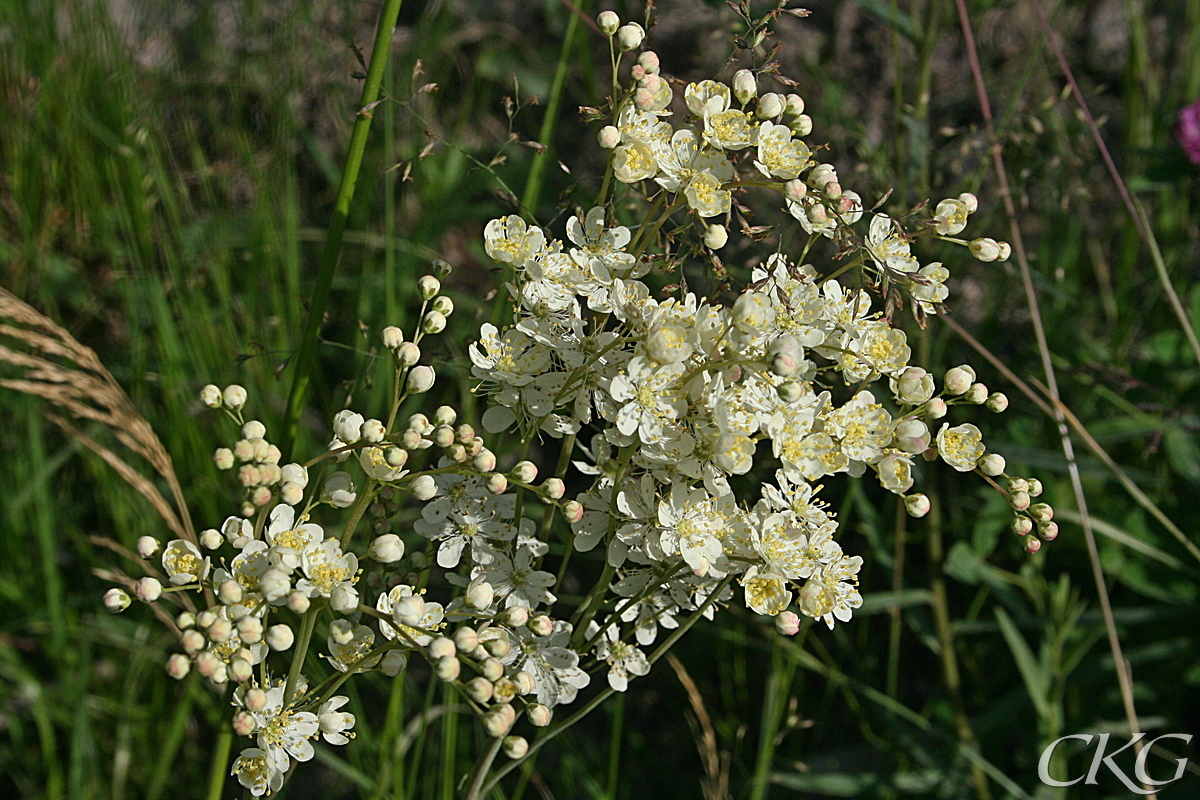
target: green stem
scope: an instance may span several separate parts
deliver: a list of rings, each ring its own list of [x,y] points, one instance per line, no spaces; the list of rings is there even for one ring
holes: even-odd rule
[[[580,14],[570,13],[569,18],[551,87],[549,100],[539,133],[538,142],[546,148],[534,156],[530,168],[529,175],[521,201],[521,207],[531,222],[536,222],[536,213],[544,180],[546,166],[550,158],[550,145],[558,119],[566,76],[570,63],[579,25]],[[581,11],[585,10],[587,3],[580,3]]]
[[[209,776],[207,800],[220,800],[227,776],[227,767],[232,745],[233,731],[230,725],[226,724],[219,729]]]
[[[346,166],[335,204],[320,265],[296,359],[293,381],[286,411],[281,448],[285,455],[290,455],[298,433],[300,416],[314,365],[318,336],[327,305],[333,277],[338,264],[348,216],[364,154],[372,117],[371,107],[377,102],[402,0],[385,0],[378,24],[369,66],[351,138]]]
[[[464,800],[476,800],[483,796],[480,790],[484,780],[502,745],[502,738],[495,738],[486,751],[482,754],[473,773],[471,782]]]
[[[285,707],[291,702],[298,678],[302,670],[318,614],[318,608],[314,605],[305,614],[301,624],[301,628],[285,685],[284,700]]]

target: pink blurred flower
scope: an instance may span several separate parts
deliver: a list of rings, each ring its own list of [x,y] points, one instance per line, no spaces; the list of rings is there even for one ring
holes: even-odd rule
[[[1200,164],[1200,100],[1182,109],[1179,114],[1179,122],[1177,130],[1177,135],[1181,144],[1189,157],[1195,164]]]

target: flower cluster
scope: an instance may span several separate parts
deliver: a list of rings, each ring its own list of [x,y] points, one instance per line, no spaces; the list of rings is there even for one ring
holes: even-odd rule
[[[948,271],[941,262],[922,264],[911,245],[922,236],[962,244],[982,262],[1007,258],[1008,245],[990,239],[958,240],[978,202],[970,193],[941,201],[927,219],[869,212],[805,140],[814,129],[800,96],[758,92],[758,75],[741,69],[728,85],[712,79],[685,86],[681,108],[654,52],[643,51],[631,69],[632,85],[615,95],[599,143],[609,151],[609,173],[596,205],[569,218],[562,240],[514,215],[495,219],[484,228],[484,248],[510,272],[511,324],[483,324],[469,354],[477,393],[488,401],[479,432],[450,405],[400,418],[400,405],[431,390],[439,376],[422,359],[422,340],[444,330],[455,305],[440,289],[450,267],[443,262],[417,283],[423,303],[412,337],[390,326],[380,336],[394,368],[393,394],[385,420],[344,409],[334,416],[328,449],[307,463],[285,463],[261,422],[244,420],[245,389],[204,387],[203,405],[225,411],[240,427],[240,438],[214,455],[218,468],[235,471],[244,493],[241,512],[192,541],[174,540],[161,550],[162,575],[136,583],[137,598],[149,603],[178,592],[203,591],[209,607],[176,616],[183,649],[167,665],[177,679],[194,667],[216,685],[234,681],[235,731],[253,739],[232,770],[255,797],[278,790],[291,763],[313,757],[312,738],[344,745],[355,722],[336,690],[351,674],[375,670],[394,677],[416,656],[457,689],[511,758],[524,757],[528,741],[511,733],[519,718],[543,727],[602,671],[611,691],[623,691],[695,622],[738,600],[791,635],[804,616],[833,627],[859,608],[861,557],[845,553],[822,489],[838,475],[873,478],[918,518],[929,511],[930,500],[915,490],[922,462],[942,461],[958,472],[975,472],[1006,494],[1028,553],[1058,534],[1038,480],[1007,474],[1004,458],[987,450],[978,426],[946,419],[965,405],[1003,412],[1008,399],[984,386],[966,364],[936,377],[912,361],[906,334],[891,323],[890,310],[907,301],[920,320],[943,309]],[[749,213],[739,197],[762,190],[782,196],[781,209],[809,238],[800,258],[777,251],[756,260],[745,288],[702,296],[687,289],[687,254],[711,257],[728,245],[732,221]],[[599,578],[574,608],[557,599],[574,552],[589,553]],[[605,11],[598,21],[616,53],[640,47],[643,30]],[[300,670],[320,621],[331,675],[313,685]],[[546,478],[527,456],[536,439],[559,441],[558,467]],[[844,266],[828,275],[808,260],[809,249],[831,239]],[[522,460],[506,465],[484,437],[515,430]],[[335,536],[319,523],[322,505],[349,513]],[[682,284],[657,292],[652,272],[678,268]],[[402,529],[395,520],[407,498],[420,504],[420,519]],[[104,600],[114,612],[129,606],[129,597],[116,588]],[[137,546],[144,558],[157,557],[160,543],[148,537]],[[629,203],[607,197],[613,179],[625,187]],[[267,656],[291,651],[291,666],[278,670]]]

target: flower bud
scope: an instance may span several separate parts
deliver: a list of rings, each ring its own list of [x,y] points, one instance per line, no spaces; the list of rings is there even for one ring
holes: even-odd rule
[[[547,498],[554,500],[561,499],[565,493],[565,483],[559,478],[555,477],[551,477],[546,479],[542,485],[542,488]]]
[[[914,455],[924,452],[931,445],[931,435],[928,427],[923,421],[913,418],[902,420],[896,427],[894,437],[894,443],[897,448],[906,453]]]
[[[502,658],[508,655],[511,651],[511,644],[506,636],[501,638],[489,639],[484,642],[484,648],[490,655],[498,658]]]
[[[728,240],[728,231],[723,225],[715,224],[711,224],[706,227],[703,239],[706,246],[711,249],[715,250],[723,248]]]
[[[176,626],[182,631],[183,631],[196,626],[196,616],[193,612],[183,611],[175,619]]]
[[[360,432],[361,438],[370,443],[377,444],[383,441],[386,433],[386,429],[383,423],[377,419],[369,419],[362,423]]]
[[[783,100],[777,93],[769,92],[762,95],[759,99],[756,105],[755,114],[759,119],[772,119],[781,115],[785,108]]]
[[[218,591],[218,599],[223,603],[227,605],[233,605],[241,602],[243,594],[242,586],[235,579],[227,579],[220,584]]]
[[[963,395],[963,399],[968,403],[975,404],[983,404],[988,398],[988,391],[986,386],[981,383],[973,383]]]
[[[254,733],[257,724],[253,716],[248,711],[239,711],[233,717],[231,722],[234,732],[240,736],[249,736]]]
[[[217,448],[213,456],[213,461],[216,467],[220,470],[228,470],[234,465],[235,459],[233,451],[228,448]]]
[[[484,449],[474,456],[473,463],[474,468],[480,472],[487,473],[493,471],[496,467],[496,457],[490,450]]]
[[[507,706],[494,707],[494,708],[483,715],[483,723],[485,731],[488,735],[494,738],[499,738],[505,735],[511,728],[511,723],[507,716],[499,710],[503,708],[510,708]]]
[[[520,736],[506,736],[502,741],[502,748],[506,756],[512,759],[518,759],[524,757],[527,753],[529,749],[529,745],[526,739]]]
[[[298,591],[294,591],[288,595],[287,604],[288,608],[295,613],[302,614],[307,611],[311,603],[310,598],[302,592]]]
[[[385,459],[388,465],[394,469],[398,469],[403,468],[408,459],[408,451],[400,447],[390,446],[384,452]]]
[[[529,619],[527,626],[536,636],[549,636],[553,631],[553,622],[546,614],[539,614]]]
[[[233,384],[226,387],[222,394],[222,401],[224,406],[234,411],[239,411],[244,405],[247,399],[247,391],[240,385]]]
[[[1004,458],[998,454],[992,453],[984,455],[977,463],[978,468],[987,476],[997,476],[1003,474],[1006,467],[1006,462]]]
[[[812,118],[805,114],[800,114],[795,117],[790,124],[790,128],[797,137],[803,137],[808,136],[812,131],[813,127]]]
[[[925,370],[919,367],[907,367],[899,377],[890,379],[891,389],[900,403],[911,405],[919,405],[929,400],[935,389],[933,377]]]
[[[103,598],[103,602],[106,609],[111,613],[115,614],[120,613],[127,609],[131,603],[131,598],[125,591],[119,588],[111,588],[105,594]]]
[[[1046,521],[1037,523],[1038,535],[1043,541],[1052,541],[1057,538],[1059,529],[1057,523],[1050,521]]]
[[[510,626],[514,628],[521,627],[528,623],[530,616],[528,608],[518,606],[514,606],[505,609],[498,614],[496,619],[499,623]]]
[[[135,594],[138,600],[147,603],[153,602],[159,599],[162,593],[162,584],[156,579],[152,577],[146,577],[139,580],[135,586]]]
[[[1027,482],[1027,490],[1031,497],[1036,497],[1041,495],[1043,491],[1043,486],[1040,480],[1030,478]]]
[[[396,359],[400,366],[405,367],[410,367],[414,365],[419,361],[421,354],[420,348],[414,342],[403,342],[395,351]]]
[[[372,541],[368,553],[371,558],[380,563],[394,563],[403,557],[405,549],[403,541],[396,535],[390,533],[379,536]]]
[[[494,682],[493,687],[493,698],[494,702],[504,704],[511,703],[518,694],[516,684],[512,681],[503,677]]]
[[[963,367],[956,367],[947,371],[943,381],[946,392],[952,395],[957,396],[962,395],[968,391],[974,379],[974,375],[970,373]]]
[[[803,99],[797,94],[791,93],[786,96],[785,101],[785,113],[792,117],[797,116],[803,113],[805,106]]]
[[[502,474],[498,473],[494,473],[487,479],[487,488],[490,493],[498,495],[504,493],[508,487],[508,482],[506,477]]]
[[[160,544],[158,540],[148,535],[139,537],[136,542],[136,549],[140,557],[144,559],[149,559],[158,553],[160,548]]]
[[[294,506],[300,503],[303,498],[303,489],[299,484],[289,481],[283,484],[280,490],[280,501],[289,506]]]
[[[1053,509],[1049,504],[1043,503],[1037,503],[1031,505],[1027,510],[1030,517],[1035,521],[1039,523],[1048,522],[1053,519]]]
[[[228,668],[229,674],[232,679],[238,683],[242,683],[253,677],[253,668],[247,660],[240,658],[236,658],[231,661]]]
[[[468,697],[474,701],[481,704],[487,703],[491,700],[493,692],[493,686],[492,682],[481,676],[477,676],[466,683],[465,688]]]
[[[930,503],[929,499],[926,495],[919,493],[915,493],[904,498],[906,511],[910,516],[917,518],[925,516],[930,511]]]
[[[1006,395],[1000,392],[994,392],[990,394],[985,403],[986,408],[995,413],[1000,413],[1007,409],[1009,400]]]
[[[645,35],[644,29],[638,23],[630,22],[620,27],[616,34],[616,40],[621,50],[626,51],[632,50],[638,48],[641,44]]]
[[[1016,534],[1022,536],[1029,534],[1032,530],[1033,526],[1033,522],[1028,518],[1024,516],[1018,516],[1013,521],[1011,525],[1012,531]]]
[[[453,301],[449,296],[441,295],[434,298],[431,304],[431,309],[441,314],[445,317],[449,317],[453,312],[455,306]]]
[[[388,651],[385,655],[380,665],[380,670],[386,677],[395,677],[401,673],[406,668],[407,662],[407,656],[400,650],[393,649]]]
[[[659,73],[661,67],[659,56],[653,51],[644,51],[639,56],[637,60],[638,66],[642,67],[646,74],[655,75]]]
[[[998,259],[1001,251],[998,243],[994,240],[990,238],[978,238],[969,242],[969,248],[973,256],[978,260],[982,262],[991,262]]]
[[[617,32],[620,25],[620,18],[614,11],[606,10],[599,13],[597,17],[597,24],[601,31],[607,36],[611,37]]]
[[[800,623],[799,617],[793,612],[787,610],[776,615],[774,619],[776,630],[781,634],[789,636],[795,635],[799,631]]]
[[[203,387],[200,393],[200,400],[203,405],[210,409],[216,409],[221,407],[222,403],[222,394],[220,388],[212,384]]]
[[[422,330],[425,334],[434,335],[439,333],[445,330],[447,323],[445,315],[437,310],[432,310],[426,313],[422,321]]]
[[[294,633],[290,626],[283,624],[277,624],[270,627],[267,631],[265,638],[266,642],[272,651],[285,651],[291,647],[294,642]]]
[[[783,193],[786,199],[794,202],[798,202],[804,198],[807,192],[807,187],[805,183],[798,178],[788,181],[784,186]]]
[[[268,602],[275,602],[283,599],[292,589],[290,576],[281,569],[273,567],[265,571],[259,578],[259,591]]]
[[[828,222],[828,213],[823,205],[815,204],[806,208],[806,215],[809,221],[814,225],[822,225]]]
[[[536,465],[529,461],[525,460],[517,463],[513,468],[511,472],[513,479],[521,483],[530,484],[537,478],[537,469]]]
[[[533,694],[536,690],[537,686],[533,677],[530,673],[523,670],[519,670],[510,677],[516,687],[517,693],[522,696]]]
[[[415,595],[401,597],[394,605],[392,615],[395,621],[411,627],[419,625],[425,615],[426,605],[422,597]]]
[[[254,644],[262,640],[263,632],[263,627],[262,622],[258,617],[252,616],[246,616],[237,621],[237,628],[240,638],[245,642],[249,644]]]
[[[387,326],[381,332],[381,340],[384,347],[391,350],[395,350],[404,343],[404,336],[402,330],[395,326]]]
[[[1010,492],[1028,491],[1029,487],[1028,480],[1018,477],[1010,477],[1007,482],[1007,487]]]
[[[166,668],[169,675],[176,680],[182,680],[190,672],[191,662],[189,658],[185,655],[176,653],[170,656],[167,661]]]
[[[428,647],[428,654],[431,659],[438,659],[446,657],[455,657],[457,654],[457,648],[454,641],[444,636],[440,636],[433,640]]]
[[[452,681],[458,678],[461,671],[461,664],[455,656],[446,656],[437,659],[435,663],[435,671],[438,678],[444,681]]]
[[[422,300],[427,301],[431,300],[440,292],[441,284],[439,280],[432,275],[423,275],[418,282],[418,287]]]
[[[931,420],[939,419],[945,416],[947,412],[947,405],[944,399],[935,397],[927,401],[925,405],[925,415]]]
[[[181,644],[186,653],[190,654],[194,654],[204,649],[208,643],[206,637],[196,629],[190,629],[181,634]]]
[[[544,705],[539,703],[532,703],[527,706],[526,710],[526,714],[531,724],[537,727],[545,727],[552,721],[552,713],[551,709]]]
[[[1030,498],[1027,492],[1021,491],[1016,491],[1009,494],[1009,502],[1014,511],[1024,511],[1030,506]]]
[[[738,102],[744,105],[757,95],[757,91],[756,79],[752,71],[743,69],[735,73],[733,80],[733,93]]]
[[[233,626],[229,619],[219,618],[207,627],[207,638],[212,641],[220,643],[227,642],[232,634]]]
[[[564,518],[568,523],[576,523],[582,520],[584,513],[584,507],[577,500],[570,500],[562,505],[561,511]]]
[[[1007,261],[1011,255],[1011,244],[1001,241],[997,243],[999,251],[997,257],[997,261]]]
[[[504,671],[504,666],[497,658],[488,656],[479,665],[481,675],[493,683],[503,677]]]
[[[1026,553],[1032,555],[1037,553],[1041,548],[1041,541],[1035,536],[1031,535],[1025,537],[1023,545]]]
[[[437,493],[437,485],[435,480],[432,476],[426,475],[421,475],[414,479],[410,485],[410,489],[415,499],[419,501],[427,501],[433,498]]]
[[[456,630],[453,636],[453,640],[458,650],[468,653],[472,652],[479,644],[478,635],[474,628],[467,626],[463,626]]]
[[[408,392],[418,394],[428,391],[434,384],[436,378],[436,374],[433,368],[427,365],[419,365],[412,368],[408,375],[406,387]]]
[[[242,428],[242,437],[249,440],[262,439],[266,436],[266,429],[264,424],[256,420],[252,420],[245,423]]]
[[[789,378],[794,377],[804,369],[805,365],[803,347],[795,336],[786,334],[775,339],[768,348],[767,354],[772,372],[780,377]]]
[[[618,146],[621,141],[621,134],[618,128],[609,125],[602,128],[597,135],[597,140],[600,147],[604,149],[612,149]]]

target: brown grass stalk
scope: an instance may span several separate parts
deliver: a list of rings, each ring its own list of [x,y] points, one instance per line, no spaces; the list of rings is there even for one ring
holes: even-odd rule
[[[956,0],[959,20],[975,85],[989,140],[993,164],[1009,223],[1013,249],[1019,268],[1045,376],[1048,392],[1053,404],[1059,435],[1075,497],[1110,648],[1112,653],[1125,713],[1133,735],[1140,731],[1133,698],[1131,670],[1123,655],[1078,468],[1065,416],[1062,412],[1056,373],[1054,369],[1021,232],[1000,141],[996,133],[989,96],[978,55],[965,0]],[[1151,787],[1146,785],[1147,797],[1157,798]],[[1134,744],[1139,754],[1141,741]]]

